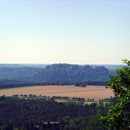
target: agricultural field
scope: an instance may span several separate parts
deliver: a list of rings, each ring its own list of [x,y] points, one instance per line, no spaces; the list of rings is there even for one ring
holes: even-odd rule
[[[102,99],[109,98],[113,96],[114,96],[113,91],[110,89],[106,89],[105,86],[92,86],[82,87],[78,87],[70,85],[59,86],[57,85],[49,85],[47,86],[38,86],[24,87],[12,88],[4,89],[0,89],[0,96],[4,95],[8,96],[17,95],[27,95],[31,94],[39,96],[39,95],[44,96],[50,96],[50,97],[55,96],[66,97],[64,96],[71,97],[78,97],[88,99],[92,99],[97,100]]]

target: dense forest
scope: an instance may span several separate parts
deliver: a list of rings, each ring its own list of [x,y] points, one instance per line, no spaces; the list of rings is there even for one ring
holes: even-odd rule
[[[0,66],[0,87],[15,87],[20,86],[39,85],[68,85],[68,84],[73,85],[80,86],[78,85],[84,86],[89,84],[96,85],[103,85],[109,80],[109,76],[110,74],[114,74],[114,70],[108,69],[103,66],[96,66],[82,65],[64,64],[54,64],[52,65],[48,65],[43,67],[25,66],[12,66],[14,67],[6,66]]]
[[[3,97],[0,97],[0,130],[103,130],[107,127],[106,126],[102,124],[100,120],[99,121],[100,116],[106,114],[107,111],[110,105],[110,103],[106,103],[104,104],[103,102],[88,104],[84,105],[81,103],[76,104],[71,102],[65,103],[59,103],[53,100],[54,99],[40,98],[41,99],[34,97],[36,98],[25,99],[23,98],[21,99],[16,96],[10,97],[1,96]]]
[[[48,66],[37,75],[36,76],[37,80],[38,80],[42,81],[46,83],[59,84],[71,84],[83,82],[89,83],[93,82],[92,83],[96,82],[98,83],[107,81],[109,77],[109,70],[104,67],[93,67],[88,65],[82,66],[78,65],[64,64],[53,64]]]

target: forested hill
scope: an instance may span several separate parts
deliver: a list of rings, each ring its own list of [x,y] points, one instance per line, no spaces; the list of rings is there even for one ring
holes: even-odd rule
[[[35,76],[36,80],[39,80],[49,84],[70,84],[87,83],[85,84],[94,83],[102,83],[106,82],[109,78],[110,72],[109,70],[102,66],[91,66],[87,65],[81,66],[83,65],[64,64],[52,64],[54,65],[49,65],[44,68],[41,72],[36,75]]]
[[[100,85],[104,85],[109,78],[109,76],[112,72],[111,70],[106,68],[103,66],[97,66],[83,65],[65,64],[51,64],[53,65],[48,65],[44,66],[40,65],[41,66],[29,65],[0,65],[0,87],[14,87],[19,86],[38,85],[65,85],[63,84],[81,85],[83,86],[89,84]]]

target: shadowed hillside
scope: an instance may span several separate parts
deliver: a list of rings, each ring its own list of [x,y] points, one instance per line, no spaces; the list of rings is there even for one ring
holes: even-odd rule
[[[92,85],[102,85],[106,84],[106,81],[108,81],[109,77],[110,74],[114,72],[115,71],[109,70],[103,66],[96,66],[82,65],[64,64],[52,64],[54,65],[49,65],[40,67],[33,65],[4,65],[0,66],[0,87],[13,87],[20,86],[39,85],[67,85],[69,84],[79,86],[79,85],[84,86],[89,84]]]

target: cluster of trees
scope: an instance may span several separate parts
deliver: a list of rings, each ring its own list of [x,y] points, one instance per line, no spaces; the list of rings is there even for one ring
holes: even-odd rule
[[[109,104],[103,104],[101,103],[100,105],[95,103],[88,105],[77,104],[71,103],[66,104],[62,103],[58,103],[56,102],[52,99],[45,99],[47,98],[40,99],[36,98],[28,99],[22,99],[15,97],[17,96],[11,97],[7,97],[4,96],[0,97],[0,129],[3,130],[54,130],[103,130],[106,126],[105,125],[101,125],[101,121],[99,120],[99,116],[105,114],[109,106]]]
[[[44,83],[39,81],[40,82],[34,81],[23,81],[9,80],[0,80],[0,88],[8,88],[19,87],[32,86],[37,85],[35,86],[42,85],[47,85],[45,84]]]
[[[117,98],[117,100],[114,105],[111,106],[110,110],[109,110],[107,115],[102,117],[101,118],[102,121],[107,124],[108,128],[106,129],[112,130],[110,129],[119,130],[129,130],[130,128],[130,61],[126,60],[124,60],[124,64],[125,63],[128,65],[121,69],[117,69],[116,73],[118,73],[114,76],[111,76],[111,80],[109,81],[108,86],[109,87],[113,89]]]

